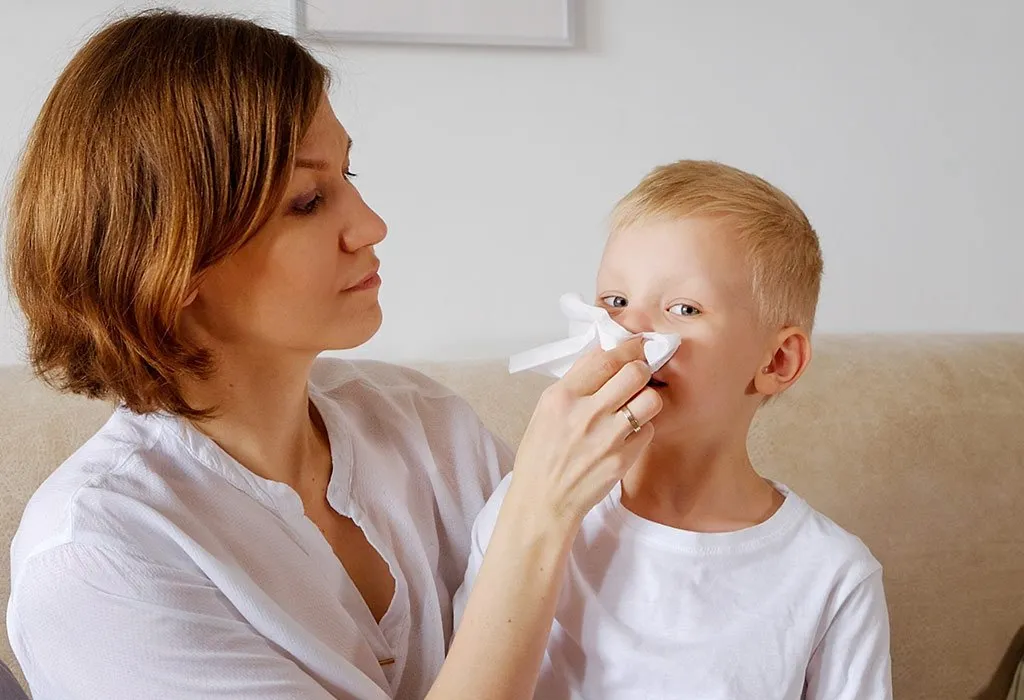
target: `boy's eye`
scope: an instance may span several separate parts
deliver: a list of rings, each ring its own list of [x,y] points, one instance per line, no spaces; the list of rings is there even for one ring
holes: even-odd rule
[[[628,301],[624,297],[617,295],[610,295],[601,298],[602,303],[611,308],[624,308],[628,305]]]
[[[668,308],[670,313],[685,317],[692,317],[700,315],[701,311],[692,305],[680,303],[682,304],[676,304]]]

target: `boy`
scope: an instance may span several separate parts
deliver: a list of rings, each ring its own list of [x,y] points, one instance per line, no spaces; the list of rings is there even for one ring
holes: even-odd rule
[[[786,195],[762,179],[719,163],[683,161],[654,170],[617,205],[597,280],[596,303],[630,331],[676,333],[683,337],[677,353],[650,381],[663,400],[652,445],[610,495],[587,515],[573,547],[535,698],[601,700],[620,698],[887,700],[891,698],[888,619],[879,564],[864,545],[783,486],[761,478],[751,465],[745,442],[757,408],[798,381],[811,358],[810,338],[823,268],[818,239],[802,210]],[[476,521],[468,573],[457,600],[457,613],[473,581],[508,486],[506,478]]]

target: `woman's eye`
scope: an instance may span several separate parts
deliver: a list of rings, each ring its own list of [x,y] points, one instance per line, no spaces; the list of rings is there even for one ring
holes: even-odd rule
[[[309,215],[314,213],[319,207],[323,200],[323,196],[319,193],[314,194],[316,195],[302,199],[293,206],[294,211],[302,215]]]
[[[688,304],[684,304],[680,303],[669,307],[669,312],[684,317],[692,317],[700,315],[700,310],[693,306]]]
[[[611,308],[625,308],[628,304],[628,300],[622,296],[614,295],[610,295],[601,298],[602,303]]]
[[[345,180],[351,180],[357,176],[357,174],[353,172],[346,168],[343,172],[343,176]]]

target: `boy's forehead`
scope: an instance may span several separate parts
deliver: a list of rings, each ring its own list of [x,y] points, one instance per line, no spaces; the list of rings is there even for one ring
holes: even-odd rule
[[[640,222],[611,233],[606,243],[598,273],[599,282],[613,278],[641,276],[648,280],[702,280],[708,284],[727,287],[740,291],[750,291],[750,273],[748,261],[738,236],[719,220],[693,218],[689,219]]]

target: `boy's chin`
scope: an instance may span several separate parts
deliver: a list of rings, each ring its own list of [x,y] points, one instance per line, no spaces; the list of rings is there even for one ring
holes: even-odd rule
[[[662,409],[651,422],[655,430],[655,440],[661,442],[667,441],[678,442],[691,442],[698,437],[694,432],[703,433],[707,428],[708,417],[705,403],[689,392],[682,395],[673,391],[671,385],[662,387],[653,387],[662,400]]]
[[[686,417],[678,407],[670,405],[666,402],[663,407],[661,412],[650,421],[655,430],[656,439],[661,438],[666,438],[671,435],[679,434],[683,433],[688,422]]]

